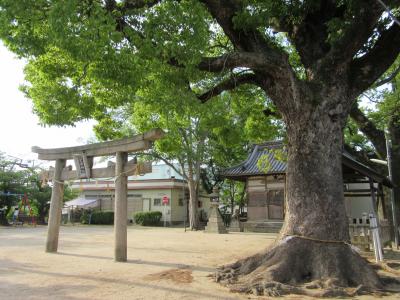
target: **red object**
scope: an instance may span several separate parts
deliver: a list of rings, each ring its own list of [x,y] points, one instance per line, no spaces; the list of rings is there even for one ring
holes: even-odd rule
[[[163,196],[162,200],[162,204],[168,204],[169,203],[169,199],[168,196]]]

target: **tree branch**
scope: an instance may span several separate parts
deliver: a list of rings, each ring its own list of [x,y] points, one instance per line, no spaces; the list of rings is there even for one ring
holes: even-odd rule
[[[275,56],[266,56],[261,53],[249,52],[235,52],[227,54],[217,57],[204,57],[198,65],[198,69],[203,71],[212,72],[221,72],[231,70],[240,67],[245,68],[249,68],[253,70],[262,70],[269,69],[273,70],[279,67],[281,61],[281,57]]]
[[[390,7],[385,4],[382,0],[377,0],[382,6],[394,22],[397,23],[400,27],[400,22],[396,17],[391,11]]]
[[[352,61],[350,68],[350,78],[349,82],[353,83],[351,87],[351,93],[350,98],[354,99],[355,98],[375,82],[393,63],[399,54],[400,50],[400,26],[394,23],[391,27],[383,32],[373,48],[365,55]]]
[[[128,10],[144,8],[149,8],[161,2],[163,0],[125,0],[119,3],[116,2],[118,1],[112,0],[108,0],[104,1],[105,6],[104,7],[107,11],[112,13],[114,10],[118,10],[122,13],[124,13]],[[121,16],[124,17],[125,15]]]
[[[125,10],[134,9],[138,9],[146,7],[149,8],[161,2],[161,0],[126,0],[121,3],[122,10],[123,8],[124,12]]]
[[[334,18],[342,18],[345,10],[345,5],[337,6],[337,1],[327,0],[320,2],[318,9],[314,9],[309,11],[302,22],[298,25],[293,25],[290,16],[284,16],[281,18],[279,26],[282,27],[281,31],[288,31],[290,40],[295,44],[301,58],[303,65],[307,68],[313,67],[314,63],[327,54],[331,48],[331,47],[328,41],[328,35],[329,35],[327,23]]]
[[[362,111],[361,111],[356,103],[352,108],[350,112],[351,117],[357,125],[360,130],[364,133],[373,144],[378,155],[382,158],[386,158],[386,149],[385,136],[383,131],[377,128],[373,122],[366,117]]]
[[[342,61],[350,61],[362,47],[362,46],[366,44],[371,36],[384,10],[380,4],[375,0],[367,0],[359,2],[361,6],[355,14],[355,16],[349,20],[349,25],[347,25],[344,33],[340,39],[334,44],[328,59],[336,59]]]
[[[270,40],[266,36],[265,32],[262,32],[257,28],[246,27],[246,29],[241,28],[239,24],[234,24],[234,19],[242,13],[246,9],[246,5],[245,1],[239,0],[201,0],[217,23],[222,29],[239,54],[246,56],[239,66],[250,68],[255,71],[258,70],[267,73],[271,71],[274,72],[285,73],[288,78],[293,71],[290,65],[288,56],[280,47],[276,47],[274,41]],[[210,71],[209,64],[205,61],[206,68],[203,68],[204,71]],[[242,64],[247,60],[249,64]],[[204,65],[200,63],[200,68]]]
[[[243,74],[245,75],[237,76],[233,76],[226,80],[218,84],[208,91],[196,97],[203,103],[204,103],[216,96],[221,94],[224,91],[232,90],[239,86],[239,85],[246,84],[256,84],[256,79],[254,74]]]
[[[376,88],[381,86],[392,81],[400,72],[400,64],[389,76],[384,79],[381,80],[377,82],[373,85],[373,88]]]
[[[232,43],[237,50],[251,52],[259,50],[261,48],[268,48],[267,43],[262,35],[256,30],[245,31],[237,28],[233,22],[234,17],[238,15],[238,13],[242,11],[243,7],[242,1],[236,0],[200,0],[205,5],[212,16],[217,22],[221,27]]]

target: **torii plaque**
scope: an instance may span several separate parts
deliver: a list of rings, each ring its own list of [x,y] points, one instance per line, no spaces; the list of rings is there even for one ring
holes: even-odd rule
[[[115,198],[114,221],[114,235],[115,239],[114,248],[114,255],[115,261],[127,261],[127,176],[132,175],[138,172],[142,174],[151,172],[151,163],[138,164],[134,161],[127,162],[128,153],[151,149],[152,142],[163,137],[164,133],[161,129],[154,129],[152,130],[129,138],[80,146],[51,149],[43,149],[36,146],[32,147],[32,152],[38,153],[38,158],[44,160],[55,160],[55,169],[50,171],[49,174],[53,179],[53,184],[50,207],[48,225],[48,231],[46,245],[46,252],[57,252],[63,199],[64,181],[85,178],[102,178],[115,176]],[[116,155],[116,163],[112,164],[105,168],[92,168],[93,164],[93,158],[97,156],[107,156],[109,155]],[[65,167],[68,159],[75,160],[76,170],[74,170],[70,167]]]

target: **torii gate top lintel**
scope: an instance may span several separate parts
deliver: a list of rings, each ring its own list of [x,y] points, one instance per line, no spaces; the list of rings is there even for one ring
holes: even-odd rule
[[[76,154],[84,153],[88,157],[114,155],[118,152],[132,152],[144,150],[151,148],[151,143],[156,140],[162,138],[164,134],[163,130],[157,128],[144,133],[136,135],[131,137],[118,140],[109,141],[72,147],[45,149],[35,146],[32,147],[31,151],[38,154],[38,158],[42,160],[73,159]]]

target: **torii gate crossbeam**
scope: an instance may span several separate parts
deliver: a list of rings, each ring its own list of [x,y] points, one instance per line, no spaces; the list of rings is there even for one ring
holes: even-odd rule
[[[54,171],[50,171],[49,175],[53,177],[53,184],[48,223],[48,231],[46,243],[46,252],[57,252],[63,200],[64,186],[64,180],[68,180],[84,178],[93,178],[110,177],[115,176],[115,198],[114,221],[114,260],[122,262],[127,261],[127,176],[135,173],[136,171],[142,174],[151,172],[151,163],[139,164],[127,161],[128,153],[151,149],[152,142],[163,137],[165,133],[160,129],[154,129],[143,134],[136,135],[132,137],[119,140],[111,141],[80,146],[50,149],[43,149],[36,146],[32,147],[32,152],[38,153],[38,158],[44,160],[55,160],[55,167]],[[92,169],[94,156],[116,155],[116,163],[104,168]],[[65,168],[67,159],[75,159],[76,171],[69,167]]]

